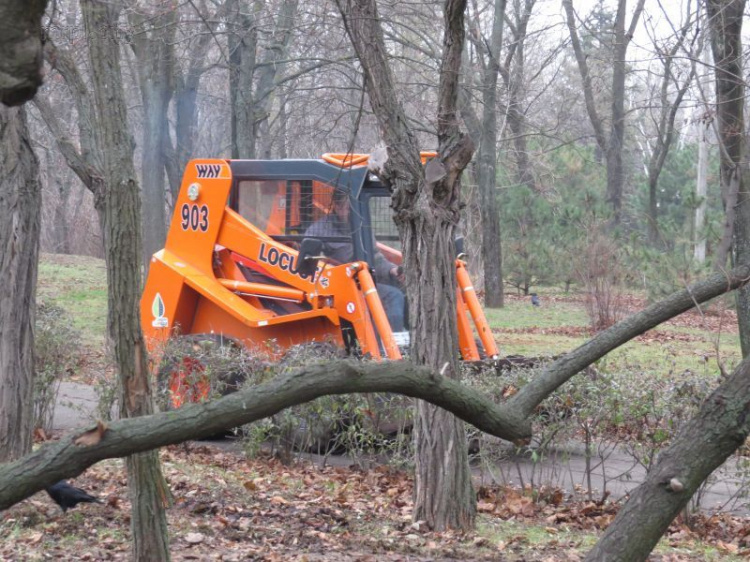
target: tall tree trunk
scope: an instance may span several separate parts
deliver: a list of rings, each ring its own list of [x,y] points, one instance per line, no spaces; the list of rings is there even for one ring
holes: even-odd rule
[[[497,141],[497,82],[500,65],[499,60],[503,34],[503,23],[506,0],[495,0],[492,32],[482,86],[483,105],[479,151],[478,177],[480,200],[480,210],[482,230],[482,252],[484,271],[485,305],[489,307],[504,307],[504,289],[502,271],[502,249],[500,223],[500,211],[496,185]]]
[[[525,43],[528,25],[535,0],[525,0],[523,9],[519,0],[514,0],[514,8],[515,20],[510,27],[513,34],[504,67],[500,71],[507,89],[508,103],[506,114],[507,123],[512,133],[515,153],[514,157],[516,164],[516,175],[518,183],[527,187],[533,192],[537,189],[528,153],[528,149],[525,113],[521,110],[524,98],[525,60]]]
[[[659,178],[674,138],[676,116],[682,101],[695,75],[695,64],[691,65],[691,70],[684,82],[679,85],[674,100],[670,101],[669,96],[670,85],[676,81],[672,71],[674,57],[684,44],[688,32],[694,25],[692,19],[688,18],[679,35],[679,40],[674,43],[668,52],[659,54],[663,65],[663,74],[660,88],[659,119],[656,132],[656,141],[648,163],[649,204],[648,209],[648,235],[650,244],[655,247],[659,242],[657,191]]]
[[[288,49],[294,28],[298,4],[298,0],[284,0],[275,24],[271,43],[264,53],[258,71],[257,89],[254,96],[255,104],[254,110],[255,116],[253,125],[256,131],[255,137],[260,140],[260,157],[266,159],[271,158],[272,142],[273,144],[269,119],[276,86],[277,77],[285,65],[284,61],[288,56]]]
[[[0,210],[0,463],[11,461],[30,452],[32,443],[34,367],[34,322],[36,302],[36,286],[41,214],[41,191],[38,161],[31,147],[25,108],[7,108],[0,103]]]
[[[395,217],[403,244],[411,325],[412,357],[416,363],[428,366],[447,377],[458,378],[460,373],[458,364],[455,289],[455,251],[453,239],[459,218],[460,175],[471,159],[474,147],[471,139],[459,132],[456,111],[463,44],[465,0],[446,0],[444,7],[445,26],[438,98],[438,157],[422,168],[418,145],[397,96],[375,0],[337,0],[348,32],[363,68],[371,105],[388,150],[388,159],[378,173],[391,190]],[[476,510],[476,499],[472,487],[464,425],[450,414],[423,403],[418,403],[415,423],[416,457],[416,482],[414,519],[426,521],[435,530],[450,528],[469,529],[473,526]]]
[[[148,272],[151,256],[164,247],[167,231],[165,178],[166,154],[163,149],[168,133],[168,109],[174,88],[171,82],[174,75],[174,40],[176,25],[176,6],[158,5],[154,10],[132,5],[129,11],[129,20],[133,28],[133,39],[131,44],[136,57],[143,112],[141,168],[141,186],[143,197],[143,220],[142,229],[144,274]]]
[[[234,159],[252,159],[256,157],[254,117],[253,78],[256,66],[257,32],[253,8],[244,0],[227,0],[231,3],[227,13],[232,24],[228,38],[229,50],[229,66],[231,121],[231,152]]]
[[[696,188],[696,198],[698,202],[695,209],[694,222],[694,259],[699,263],[704,263],[706,258],[706,239],[704,231],[705,225],[705,217],[707,206],[706,198],[707,194],[708,154],[708,144],[707,139],[708,127],[701,122],[700,126],[700,137],[698,143],[698,154]]]
[[[624,179],[623,153],[625,126],[625,113],[624,109],[626,66],[625,56],[630,38],[625,36],[625,24],[627,4],[626,0],[619,0],[615,22],[614,36],[612,88],[611,121],[610,133],[606,149],[607,177],[607,201],[611,204],[613,211],[614,223],[618,225],[621,219]]]
[[[726,216],[725,232],[715,266],[720,269],[725,266],[728,233],[732,237],[733,262],[737,264],[750,263],[750,198],[744,189],[746,167],[745,156],[744,93],[744,75],[741,37],[745,0],[708,0],[706,4],[716,76],[717,117],[721,155],[720,162],[721,183]],[[743,288],[737,292],[736,298],[741,347],[744,357],[750,353],[750,291]]]
[[[126,418],[154,413],[147,360],[139,319],[139,299],[141,291],[140,267],[142,251],[141,234],[141,203],[133,162],[133,143],[129,133],[120,65],[120,50],[116,31],[122,6],[119,1],[83,0],[81,4],[89,47],[89,57],[94,88],[94,99],[98,115],[100,147],[103,157],[106,189],[99,206],[104,236],[108,283],[108,330],[112,343],[122,391],[121,414]],[[157,450],[127,457],[129,489],[132,506],[131,526],[133,537],[133,559],[139,561],[160,561],[169,559],[167,526],[164,506],[169,496],[159,463]]]

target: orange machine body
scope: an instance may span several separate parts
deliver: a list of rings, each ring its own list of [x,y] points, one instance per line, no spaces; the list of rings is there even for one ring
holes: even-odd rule
[[[387,230],[389,209],[387,192],[366,169],[367,155],[326,155],[323,160],[241,161],[206,159],[189,161],[185,171],[164,249],[153,255],[141,302],[142,324],[149,348],[154,351],[172,335],[220,334],[270,358],[279,357],[293,345],[314,342],[331,342],[342,347],[354,340],[362,354],[378,358],[401,359],[401,354],[375,288],[368,264],[377,248],[394,263],[400,263],[401,254],[394,246],[394,233],[377,236]],[[330,212],[333,189],[346,190],[352,203],[352,241],[357,261],[339,265],[320,258],[313,274],[300,273],[298,247],[308,226]],[[462,262],[457,259],[459,344],[463,358],[473,360],[480,358],[474,335],[475,330],[488,357],[499,354]]]

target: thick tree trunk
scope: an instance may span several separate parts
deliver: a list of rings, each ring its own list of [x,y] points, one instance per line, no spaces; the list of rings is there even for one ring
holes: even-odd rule
[[[503,23],[506,0],[495,0],[494,8],[492,34],[488,51],[486,55],[487,61],[484,72],[482,91],[483,104],[482,108],[481,137],[479,148],[478,178],[480,199],[480,210],[482,230],[482,254],[484,269],[485,305],[489,307],[504,307],[504,290],[502,268],[502,248],[500,224],[500,208],[497,192],[496,168],[497,158],[497,84],[500,67],[499,60],[503,34]]]
[[[435,209],[426,198],[420,198],[412,212],[414,219],[401,225],[403,236],[406,271],[421,272],[418,280],[410,281],[409,288],[419,283],[420,291],[410,290],[409,313],[412,319],[411,334],[417,343],[412,346],[412,354],[417,363],[457,378],[460,368],[455,348],[458,339],[455,318],[455,251],[453,243],[456,221],[445,209]],[[428,403],[419,401],[415,422],[416,470],[414,520],[425,520],[436,530],[473,528],[475,513],[475,501],[468,462],[468,450],[463,424],[451,414]]]
[[[31,99],[42,82],[42,33],[41,20],[47,4],[47,0],[7,0],[0,3],[0,103],[8,105],[19,105]]]
[[[750,432],[750,359],[745,359],[729,379],[718,387],[706,401],[699,413],[679,434],[672,445],[659,455],[657,462],[649,471],[645,482],[634,491],[587,558],[591,561],[633,562],[646,560],[672,521],[685,506],[704,480],[744,443]]]
[[[153,408],[147,360],[140,326],[139,301],[141,290],[140,268],[142,251],[141,234],[141,201],[133,163],[133,143],[129,133],[119,60],[120,52],[116,31],[122,6],[120,2],[103,2],[99,0],[83,0],[81,4],[89,46],[89,56],[94,86],[94,97],[99,119],[101,147],[104,157],[104,177],[107,185],[103,200],[103,226],[108,283],[108,330],[112,343],[122,391],[121,414],[125,417],[148,415],[153,412]],[[169,559],[167,528],[164,506],[168,493],[160,468],[156,450],[127,459],[129,485],[132,507],[133,558],[138,561]]]
[[[455,287],[455,252],[453,240],[459,217],[460,174],[472,158],[473,142],[459,133],[456,113],[460,70],[464,37],[465,0],[446,0],[444,7],[445,30],[438,96],[438,156],[423,168],[419,156],[419,149],[396,93],[376,4],[373,0],[355,0],[350,2],[338,1],[349,35],[362,65],[371,105],[388,150],[388,159],[378,173],[391,190],[395,217],[403,244],[412,339],[412,355],[418,363],[428,366],[450,377],[458,377]],[[471,486],[466,441],[462,425],[450,416],[434,411],[434,407],[420,403],[415,424],[416,454],[416,496],[414,517],[439,530],[449,527],[467,529],[473,525],[476,499]]]
[[[717,116],[721,157],[720,166],[722,190],[727,218],[721,250],[726,252],[728,235],[732,234],[733,263],[746,263],[750,256],[750,197],[745,191],[747,169],[744,115],[744,74],[741,36],[745,4],[745,0],[708,0],[706,4],[716,76]],[[741,347],[745,358],[750,354],[750,291],[744,288],[737,292],[737,308]],[[715,266],[721,269],[725,264],[725,255],[718,254]]]
[[[0,105],[0,209],[0,463],[14,460],[29,452],[32,444],[34,365],[34,321],[41,206],[41,190],[37,159],[31,147],[25,108],[7,108]]]

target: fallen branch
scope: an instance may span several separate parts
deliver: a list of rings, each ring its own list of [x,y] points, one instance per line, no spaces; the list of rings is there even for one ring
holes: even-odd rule
[[[551,363],[536,377],[524,386],[506,405],[520,416],[529,416],[545,398],[575,375],[611,351],[664,322],[700,304],[745,285],[750,279],[750,265],[741,265],[728,272],[718,273],[671,295],[601,332],[579,347]]]
[[[44,446],[24,458],[0,466],[0,510],[5,509],[60,480],[74,477],[101,460],[129,455],[192,439],[197,439],[268,417],[287,408],[327,395],[372,392],[393,392],[428,401],[451,412],[484,432],[512,441],[528,439],[531,435],[530,422],[514,415],[476,391],[451,380],[406,362],[369,363],[349,361],[303,368],[264,383],[207,403],[187,406],[178,410],[113,422],[109,427],[86,431],[84,441],[80,432]]]

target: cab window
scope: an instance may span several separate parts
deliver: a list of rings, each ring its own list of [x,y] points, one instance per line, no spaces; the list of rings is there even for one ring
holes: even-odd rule
[[[240,215],[261,230],[274,237],[295,237],[304,235],[308,227],[331,211],[333,187],[321,182],[310,180],[289,181],[283,180],[239,180],[237,192],[237,209]]]
[[[369,210],[371,225],[371,229],[376,242],[397,251],[401,252],[401,244],[397,227],[393,219],[393,213],[390,205],[392,199],[388,196],[371,196],[368,201]]]

